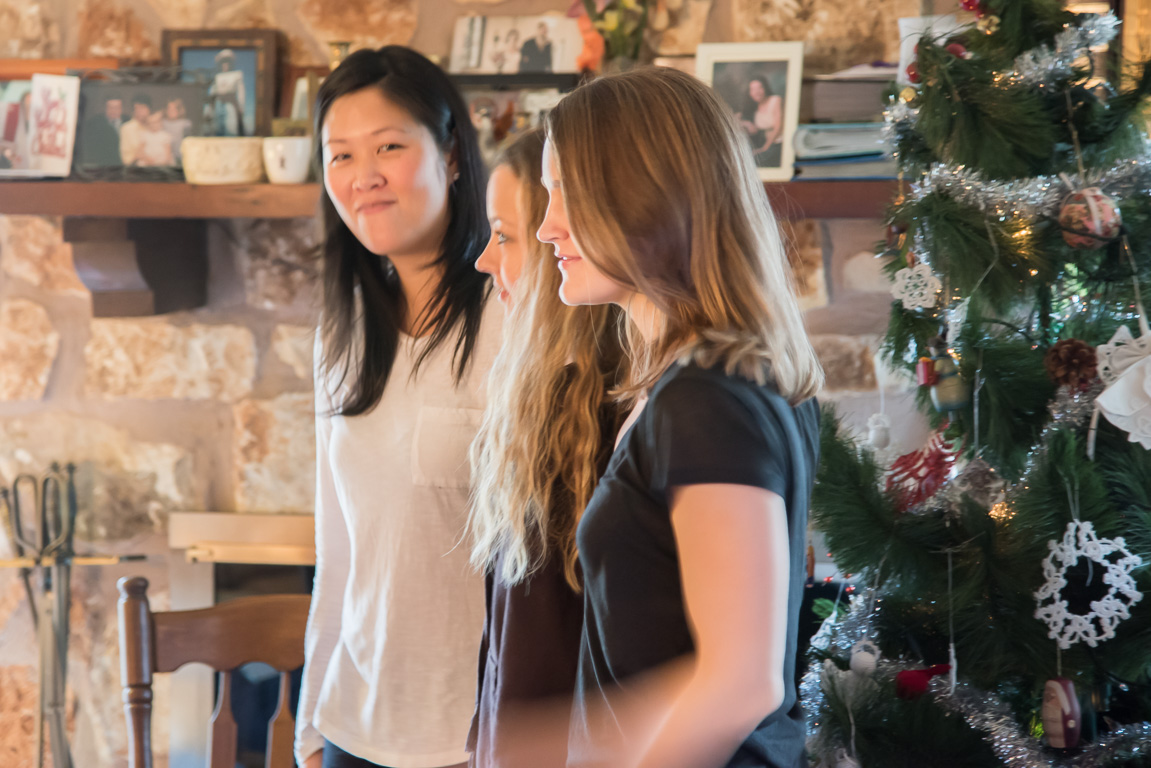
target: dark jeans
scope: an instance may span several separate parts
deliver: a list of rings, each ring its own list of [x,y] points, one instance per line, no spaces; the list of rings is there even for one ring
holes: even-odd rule
[[[325,739],[323,751],[322,768],[384,768],[361,758],[349,754]]]

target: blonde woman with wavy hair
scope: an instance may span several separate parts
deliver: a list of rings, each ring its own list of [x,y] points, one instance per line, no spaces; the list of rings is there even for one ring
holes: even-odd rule
[[[614,435],[616,407],[606,392],[616,383],[620,354],[613,307],[565,307],[558,298],[560,276],[548,248],[534,236],[547,207],[547,195],[541,183],[543,135],[538,129],[516,139],[497,160],[488,184],[488,212],[493,236],[475,266],[491,275],[507,311],[502,345],[489,376],[487,409],[472,450],[474,492],[470,528],[473,538],[472,562],[487,572],[487,622],[481,648],[477,706],[468,745],[472,767],[562,765],[567,750],[563,733],[550,740],[539,738],[540,720],[531,726],[523,719],[545,699],[562,700],[565,724],[574,685],[582,622],[582,602],[575,541],[576,523],[589,500]],[[526,741],[511,735],[535,730],[533,741],[542,751],[525,750]]]
[[[787,269],[784,249],[743,130],[714,92],[694,78],[670,69],[647,68],[590,82],[566,97],[549,115],[543,170],[550,203],[538,236],[553,246],[562,277],[560,296],[569,305],[617,305],[626,312],[631,375],[624,392],[633,409],[618,438],[614,453],[579,524],[577,540],[585,590],[585,620],[567,765],[658,768],[793,768],[803,765],[804,727],[794,681],[807,509],[818,455],[820,366],[805,332]]]

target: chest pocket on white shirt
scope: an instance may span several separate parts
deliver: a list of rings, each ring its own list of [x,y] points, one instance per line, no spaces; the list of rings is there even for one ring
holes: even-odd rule
[[[415,426],[412,449],[412,478],[416,485],[436,487],[457,488],[467,487],[470,482],[468,451],[482,420],[482,411],[478,409],[421,406]]]

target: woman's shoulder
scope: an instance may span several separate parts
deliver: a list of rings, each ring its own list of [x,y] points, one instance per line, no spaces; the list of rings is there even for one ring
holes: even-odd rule
[[[679,362],[670,367],[653,387],[649,395],[649,405],[653,406],[653,413],[671,414],[679,418],[707,417],[708,413],[720,408],[747,413],[749,417],[762,412],[765,407],[772,411],[803,414],[813,410],[818,413],[818,405],[814,398],[792,405],[779,391],[772,381],[757,382],[740,374],[726,371],[722,365],[704,366],[694,362]]]

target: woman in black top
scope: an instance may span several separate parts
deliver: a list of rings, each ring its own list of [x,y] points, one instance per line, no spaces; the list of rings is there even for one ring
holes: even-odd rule
[[[791,768],[803,765],[804,729],[794,683],[797,619],[802,595],[806,514],[817,458],[819,413],[814,397],[823,377],[790,286],[785,253],[743,130],[720,99],[697,79],[670,69],[642,69],[584,84],[549,114],[543,176],[551,199],[539,235],[555,247],[563,280],[559,293],[567,304],[616,304],[626,311],[631,376],[625,390],[634,406],[577,531],[585,598],[585,619],[567,765],[658,768],[713,768],[720,766]]]
[[[559,275],[546,248],[535,236],[548,200],[540,181],[543,134],[538,129],[517,139],[498,159],[488,184],[488,213],[493,236],[475,266],[492,275],[499,298],[507,308],[503,342],[489,377],[486,416],[473,446],[474,494],[471,527],[474,537],[473,562],[486,570],[487,617],[480,652],[477,704],[468,743],[473,768],[540,768],[563,763],[566,756],[566,719],[574,687],[582,624],[582,605],[575,546],[575,528],[608,455],[617,424],[616,407],[605,392],[615,382],[620,354],[613,331],[615,309],[607,307],[566,308],[558,300]],[[548,739],[538,732],[548,723],[556,723],[556,704],[561,704],[563,729]]]

